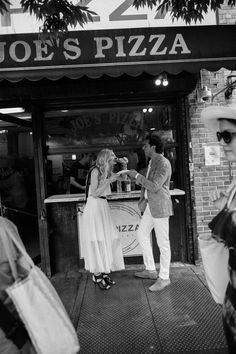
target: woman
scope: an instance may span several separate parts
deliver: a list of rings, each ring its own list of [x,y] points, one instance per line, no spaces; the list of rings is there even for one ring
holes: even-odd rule
[[[97,157],[95,166],[92,170],[91,175],[91,180],[88,193],[88,198],[81,219],[80,235],[82,248],[81,252],[84,257],[85,263],[85,269],[93,273],[91,280],[103,290],[108,290],[116,283],[109,277],[109,272],[124,269],[124,264],[122,250],[119,235],[112,221],[110,210],[106,197],[107,195],[111,194],[110,184],[120,178],[119,175],[112,172],[114,166],[116,162],[116,157],[113,151],[109,149],[104,149],[99,152]]]
[[[236,105],[232,105],[230,106],[213,106],[205,108],[202,112],[201,118],[206,127],[215,132],[218,140],[223,149],[225,156],[229,162],[236,162]],[[225,246],[229,248],[229,259],[228,268],[230,281],[227,288],[223,305],[223,325],[229,349],[229,353],[236,353],[236,234],[234,235],[227,235],[226,240],[219,237],[220,241],[224,241]],[[226,204],[231,188],[230,188],[225,192],[221,192],[217,191],[212,193],[210,197],[217,208],[222,209]],[[236,195],[235,195],[229,208],[232,209],[236,207]]]

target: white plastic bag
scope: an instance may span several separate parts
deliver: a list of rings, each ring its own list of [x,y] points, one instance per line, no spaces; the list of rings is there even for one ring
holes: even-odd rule
[[[226,290],[229,280],[228,268],[229,250],[225,247],[223,243],[216,241],[213,237],[205,238],[203,235],[198,238],[199,243],[199,247],[202,258],[203,265],[208,286],[213,298],[217,304],[222,304],[224,299]]]

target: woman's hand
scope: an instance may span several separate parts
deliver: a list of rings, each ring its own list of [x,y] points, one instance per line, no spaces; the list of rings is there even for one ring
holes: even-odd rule
[[[215,207],[219,209],[220,211],[223,208],[227,201],[229,193],[227,192],[229,191],[225,191],[213,190],[214,191],[210,191],[209,196],[210,201],[212,201]]]
[[[108,179],[109,183],[112,183],[116,181],[119,177],[119,175],[117,174],[112,174]]]

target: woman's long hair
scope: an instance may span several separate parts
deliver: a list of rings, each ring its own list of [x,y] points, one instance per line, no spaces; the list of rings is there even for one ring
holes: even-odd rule
[[[103,149],[98,153],[96,161],[96,166],[98,169],[100,173],[100,180],[104,180],[109,177],[110,177],[112,170],[113,166],[111,163],[112,158],[114,153],[113,152],[112,150],[108,149]]]

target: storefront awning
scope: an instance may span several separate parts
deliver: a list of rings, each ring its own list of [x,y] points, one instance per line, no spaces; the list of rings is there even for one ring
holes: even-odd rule
[[[117,77],[126,74],[134,77],[144,73],[155,75],[164,71],[171,74],[177,74],[183,71],[195,73],[204,68],[210,71],[217,71],[222,67],[232,70],[236,70],[236,26],[219,26],[167,27],[153,28],[140,28],[87,31],[73,31],[66,34],[58,40],[57,45],[53,45],[49,40],[42,42],[37,34],[22,34],[0,35],[0,80],[19,81],[25,78],[34,81],[44,78],[55,80],[65,77],[76,79],[85,75],[91,78],[96,78],[105,74],[113,77]]]

